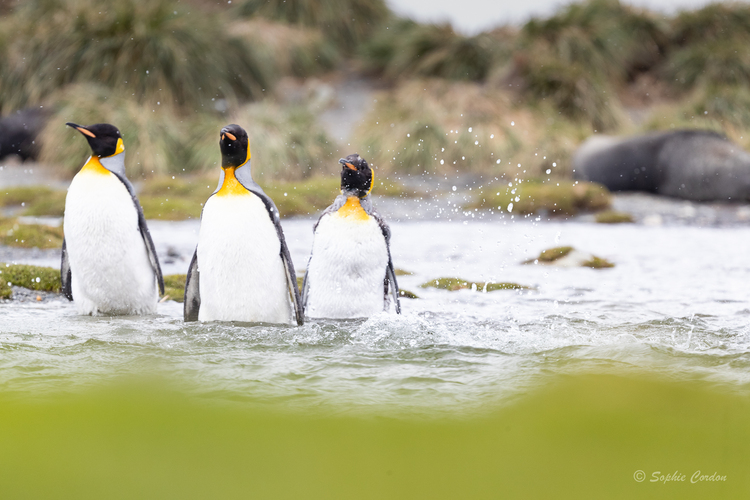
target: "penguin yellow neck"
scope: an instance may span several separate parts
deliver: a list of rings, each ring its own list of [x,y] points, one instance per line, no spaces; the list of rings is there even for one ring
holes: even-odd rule
[[[108,175],[112,173],[104,167],[101,163],[99,157],[92,155],[82,168],[80,172],[89,174]]]
[[[351,196],[347,198],[346,203],[336,212],[338,216],[359,222],[363,222],[369,220],[369,216],[362,207],[359,198],[355,196]]]
[[[227,167],[224,171],[224,179],[221,187],[216,194],[218,196],[228,196],[245,195],[250,192],[236,179],[235,172],[236,167]]]

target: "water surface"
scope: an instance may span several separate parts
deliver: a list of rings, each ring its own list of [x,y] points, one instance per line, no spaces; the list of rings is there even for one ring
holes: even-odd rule
[[[384,313],[366,320],[308,322],[302,327],[235,324],[183,324],[181,304],[170,301],[159,305],[158,315],[150,317],[79,317],[68,301],[0,304],[0,390],[22,394],[74,390],[124,376],[158,374],[183,385],[191,394],[207,399],[277,403],[301,409],[332,404],[341,412],[401,411],[434,414],[467,412],[487,404],[504,404],[554,378],[575,373],[647,373],[674,380],[707,380],[731,391],[747,392],[750,383],[749,278],[746,251],[750,228],[741,226],[704,228],[691,226],[653,227],[635,224],[610,226],[578,222],[542,222],[504,219],[459,221],[409,221],[392,223],[392,249],[395,266],[414,274],[400,277],[400,286],[417,294],[420,300],[402,299],[403,316]],[[197,222],[150,223],[166,273],[185,272],[195,244]],[[614,269],[562,268],[519,263],[555,245],[570,245],[615,262]],[[510,281],[533,287],[529,291],[445,291],[418,286],[441,276],[456,276],[474,281]],[[311,220],[284,220],[284,227],[296,267],[304,270],[312,240]]]

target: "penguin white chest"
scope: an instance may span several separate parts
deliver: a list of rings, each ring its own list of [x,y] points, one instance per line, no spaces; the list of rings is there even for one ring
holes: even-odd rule
[[[375,218],[364,214],[354,217],[346,217],[334,212],[321,218],[315,233],[311,258],[308,267],[307,316],[315,318],[353,318],[369,316],[385,310],[384,283],[388,258],[388,252],[384,235]]]
[[[208,199],[203,211],[197,251],[201,303],[199,314],[199,321],[242,321],[292,324],[292,307],[284,265],[281,255],[281,244],[274,225],[263,201],[257,196],[249,192],[223,195],[219,192]]]
[[[73,298],[79,311],[84,314],[147,314],[155,312],[158,296],[156,278],[139,227],[137,210],[125,185],[113,174],[99,166],[99,170],[85,168],[75,176],[68,190],[65,208],[64,231],[72,278],[71,285]]]

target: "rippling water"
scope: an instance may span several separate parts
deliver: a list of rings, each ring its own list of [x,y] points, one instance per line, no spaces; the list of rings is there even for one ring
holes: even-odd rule
[[[80,317],[66,300],[37,304],[0,304],[0,389],[21,393],[72,390],[122,376],[157,374],[178,382],[199,398],[277,403],[303,408],[333,403],[344,412],[391,410],[412,412],[459,413],[490,403],[502,403],[547,382],[551,377],[580,372],[651,373],[676,380],[705,379],[745,393],[750,383],[750,292],[747,256],[750,228],[651,227],[640,225],[609,226],[574,222],[535,222],[499,219],[481,221],[393,223],[392,249],[395,266],[414,273],[400,278],[400,286],[421,296],[418,300],[402,299],[403,316],[384,314],[365,320],[309,322],[302,327],[210,323],[185,325],[181,320],[181,303],[162,303],[154,317]],[[171,249],[165,273],[185,272],[196,239],[197,223],[152,223],[152,232],[161,256]],[[614,269],[560,268],[519,263],[555,245],[570,245],[615,262]],[[421,283],[445,275],[477,281],[511,281],[535,287],[530,291],[458,292],[419,288]],[[287,220],[283,224],[297,269],[304,269],[312,239],[310,220]]]

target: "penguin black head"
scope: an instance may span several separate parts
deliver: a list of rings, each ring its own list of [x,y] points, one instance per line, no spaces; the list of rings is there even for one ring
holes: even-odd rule
[[[69,122],[65,124],[74,128],[80,132],[85,136],[94,155],[100,157],[109,157],[124,151],[124,146],[120,132],[114,125],[104,123],[87,126],[83,126]]]
[[[241,166],[250,160],[250,153],[248,136],[245,130],[237,124],[231,124],[221,129],[220,147],[222,155],[222,167],[224,168]]]
[[[342,165],[341,180],[341,189],[343,194],[363,198],[367,196],[372,188],[373,182],[373,173],[367,162],[357,154],[353,154],[339,160]]]

